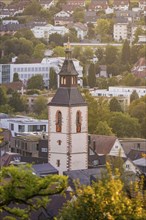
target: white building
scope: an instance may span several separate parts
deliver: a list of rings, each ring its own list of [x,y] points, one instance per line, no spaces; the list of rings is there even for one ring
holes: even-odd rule
[[[71,51],[68,47],[66,50],[66,59],[65,59],[61,70],[59,74],[60,78],[60,86],[57,91],[55,95],[51,101],[48,105],[48,120],[49,118],[48,125],[49,125],[48,130],[48,161],[58,170],[61,175],[65,171],[69,170],[88,169],[88,110],[87,105],[77,87],[77,76],[78,74],[75,68],[70,55]]]
[[[14,118],[5,118],[0,120],[0,127],[3,128],[10,130],[13,137],[17,135],[18,133],[31,132],[48,132],[48,120],[39,120],[31,118],[25,117],[16,117]]]
[[[40,74],[43,76],[43,79],[46,87],[48,87],[49,83],[50,68],[54,68],[55,72],[58,74],[63,64],[65,58],[63,57],[57,57],[53,58],[47,57],[43,59],[41,63],[37,63],[21,64],[0,64],[0,84],[12,82],[14,73],[18,73],[20,81],[21,80],[25,85],[27,82],[27,80],[33,76]],[[73,61],[78,73],[79,73],[78,78],[78,84],[82,86],[82,75],[83,67],[81,66],[80,65],[78,60],[74,59]]]
[[[67,28],[63,26],[54,26],[50,24],[49,24],[45,26],[36,26],[33,28],[31,30],[36,38],[43,38],[47,40],[48,40],[50,35],[55,33],[59,34],[63,36],[70,31]]]
[[[126,39],[130,37],[128,36],[129,32],[129,26],[127,22],[126,23],[122,23],[123,22],[119,23],[115,23],[113,29],[113,36],[115,41],[121,41]]]
[[[144,87],[124,87],[120,86],[122,87],[118,86],[120,87],[109,87],[109,89],[107,90],[105,89],[93,90],[89,92],[93,95],[91,96],[99,96],[112,97],[121,96],[130,97],[130,96],[134,90],[135,91],[136,91],[139,97],[145,96],[146,94],[146,88]]]

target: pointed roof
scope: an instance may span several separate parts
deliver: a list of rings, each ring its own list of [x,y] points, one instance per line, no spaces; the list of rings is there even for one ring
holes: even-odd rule
[[[52,100],[49,104],[49,106],[55,106],[53,105],[58,106],[86,106],[87,104],[83,98],[81,94],[77,88],[75,87],[71,87],[73,88],[59,88],[56,93]]]

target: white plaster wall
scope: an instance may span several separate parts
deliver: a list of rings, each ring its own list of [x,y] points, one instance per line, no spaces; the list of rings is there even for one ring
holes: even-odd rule
[[[126,156],[122,147],[118,139],[117,138],[109,154],[110,155],[117,156],[126,157]]]
[[[59,172],[60,175],[61,173],[62,175],[63,171],[67,171],[67,158],[66,154],[63,154],[59,153],[57,154],[50,154],[50,159],[49,161]],[[57,160],[60,160],[60,167],[57,167]]]
[[[72,154],[72,157],[71,170],[86,169],[88,168],[87,155],[86,153],[82,154]]]
[[[86,169],[87,167],[88,147],[88,125],[87,118],[88,120],[87,114],[88,116],[87,106],[71,107],[53,106],[49,106],[48,109],[48,113],[49,117],[48,122],[48,130],[49,132],[48,137],[49,157],[49,161],[54,167],[58,169],[60,174],[64,171],[68,170],[67,169],[67,154],[68,150],[70,150],[71,156],[71,170],[74,169]],[[62,132],[56,132],[56,113],[57,111],[61,111],[62,115]],[[81,111],[82,123],[81,132],[79,133],[76,132],[76,115],[77,111]],[[60,167],[57,167],[57,160],[60,160]],[[58,140],[61,140],[61,145],[58,144]],[[70,122],[71,126],[69,128],[69,124]],[[69,117],[70,114],[70,119]]]

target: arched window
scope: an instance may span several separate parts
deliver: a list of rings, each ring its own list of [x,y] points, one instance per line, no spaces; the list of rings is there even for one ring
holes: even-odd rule
[[[76,116],[76,132],[79,133],[81,132],[81,112],[79,111],[77,111]]]
[[[61,78],[61,84],[64,85],[66,84],[66,78],[67,77],[63,76]]]
[[[62,128],[62,115],[61,111],[57,111],[56,116],[56,132],[61,132]]]

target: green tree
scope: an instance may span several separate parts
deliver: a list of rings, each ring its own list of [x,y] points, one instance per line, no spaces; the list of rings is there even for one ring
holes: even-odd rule
[[[141,124],[141,131],[142,137],[146,138],[146,115],[143,119],[143,120]]]
[[[42,59],[44,56],[44,52],[46,47],[45,44],[41,43],[40,43],[36,45],[34,49],[33,56],[34,58],[38,58]]]
[[[97,23],[95,28],[96,32],[97,35],[101,36],[101,40],[104,41],[106,36],[110,34],[111,23],[110,22],[108,19],[104,19],[100,18],[102,19],[97,19]]]
[[[89,67],[88,74],[88,85],[92,88],[96,86],[96,75],[95,64],[91,63]]]
[[[30,56],[29,56],[26,54],[19,54],[17,58],[15,63],[21,63],[19,64],[24,63],[31,63],[31,61]]]
[[[0,86],[0,106],[6,104],[8,100],[6,92],[6,89],[2,86]]]
[[[130,103],[135,100],[139,99],[139,96],[137,92],[136,91],[135,89],[130,96]]]
[[[65,51],[63,47],[61,46],[57,46],[53,49],[54,55],[55,56],[64,57],[65,55]]]
[[[140,123],[142,122],[144,117],[146,117],[146,102],[140,101],[141,102],[137,102],[133,101],[129,107],[129,114],[133,117],[134,117],[138,119]]]
[[[22,38],[22,37],[28,40],[33,40],[35,38],[33,33],[30,29],[24,28],[25,29],[21,29],[17,31],[14,35],[14,37],[18,38]]]
[[[64,207],[57,219],[60,220],[69,220],[67,219],[77,220],[81,219],[88,220],[95,220],[95,219],[99,220],[103,219],[104,220],[110,219],[114,220],[125,219],[134,220],[141,219],[141,220],[146,218],[146,212],[143,206],[143,201],[144,197],[139,194],[140,190],[139,188],[134,190],[137,195],[135,199],[130,199],[124,191],[123,189],[124,185],[120,178],[118,170],[113,177],[111,170],[110,169],[107,175],[103,174],[101,179],[94,182],[91,186],[87,186],[78,184],[74,193],[72,193],[73,198],[71,202],[69,201]],[[136,189],[138,184],[136,181],[134,186]]]
[[[19,79],[19,75],[16,71],[13,76],[13,82],[20,81]]]
[[[73,48],[73,53],[72,53],[74,58],[79,59],[79,61],[83,53],[83,48],[81,46],[77,46]]]
[[[40,115],[44,110],[45,109],[47,108],[47,99],[43,96],[38,96],[34,102],[33,108],[34,112],[38,115]]]
[[[27,85],[27,89],[38,89],[42,90],[44,87],[44,85],[43,76],[39,74],[34,76],[32,76],[29,80],[28,78]]]
[[[104,56],[104,51],[100,46],[97,50],[96,48],[95,54],[98,59],[99,62],[102,61],[102,60]]]
[[[88,34],[87,34],[89,39],[95,39],[95,28],[93,24],[91,23],[89,23],[88,26]]]
[[[85,12],[83,8],[78,7],[74,10],[73,15],[74,22],[79,22],[84,23],[84,20]]]
[[[63,46],[63,38],[60,34],[56,33],[54,33],[50,35],[49,37],[49,41],[50,45],[52,42],[55,43],[56,46]]]
[[[111,64],[117,61],[118,53],[117,48],[113,46],[110,45],[106,47],[105,54],[105,58],[106,64]]]
[[[22,166],[22,165],[17,167],[15,166],[3,167],[0,173],[1,184],[0,187],[0,211],[1,213],[6,212],[7,214],[7,218],[12,219],[12,217],[16,217],[15,219],[21,218],[22,220],[26,220],[30,219],[30,214],[42,207],[44,207],[45,208],[50,199],[49,197],[54,194],[60,194],[66,188],[67,182],[67,178],[64,176],[53,175],[49,175],[43,178],[33,174],[33,169],[29,166]],[[10,205],[13,204],[13,206]]]
[[[50,70],[50,74],[49,85],[49,89],[53,89],[53,90],[57,89],[57,75],[54,69],[52,67]]]
[[[110,100],[109,104],[109,108],[111,112],[122,112],[122,108],[118,100],[116,100],[118,99],[114,97]]]
[[[13,108],[15,112],[21,112],[26,110],[26,106],[20,94],[16,91],[15,90],[12,94],[12,98],[11,96],[9,100],[9,105]]]
[[[40,9],[41,11],[41,6],[39,2],[36,0],[32,0],[25,8],[23,14],[27,15],[31,15],[35,16],[39,15]]]
[[[121,63],[124,64],[130,63],[130,46],[128,40],[125,40],[123,44],[121,55]]]
[[[112,74],[112,76],[120,75],[119,74],[120,69],[119,71],[119,65],[115,63],[111,63],[113,64],[107,65],[107,71],[108,75]]]
[[[111,129],[106,121],[100,121],[97,125],[96,130],[96,134],[101,135],[109,135],[107,136],[113,135],[112,129]]]
[[[140,135],[140,125],[137,119],[132,117],[128,114],[120,112],[113,112],[109,119],[108,125],[109,124],[110,128],[111,127],[114,134],[118,137],[139,137]]]

